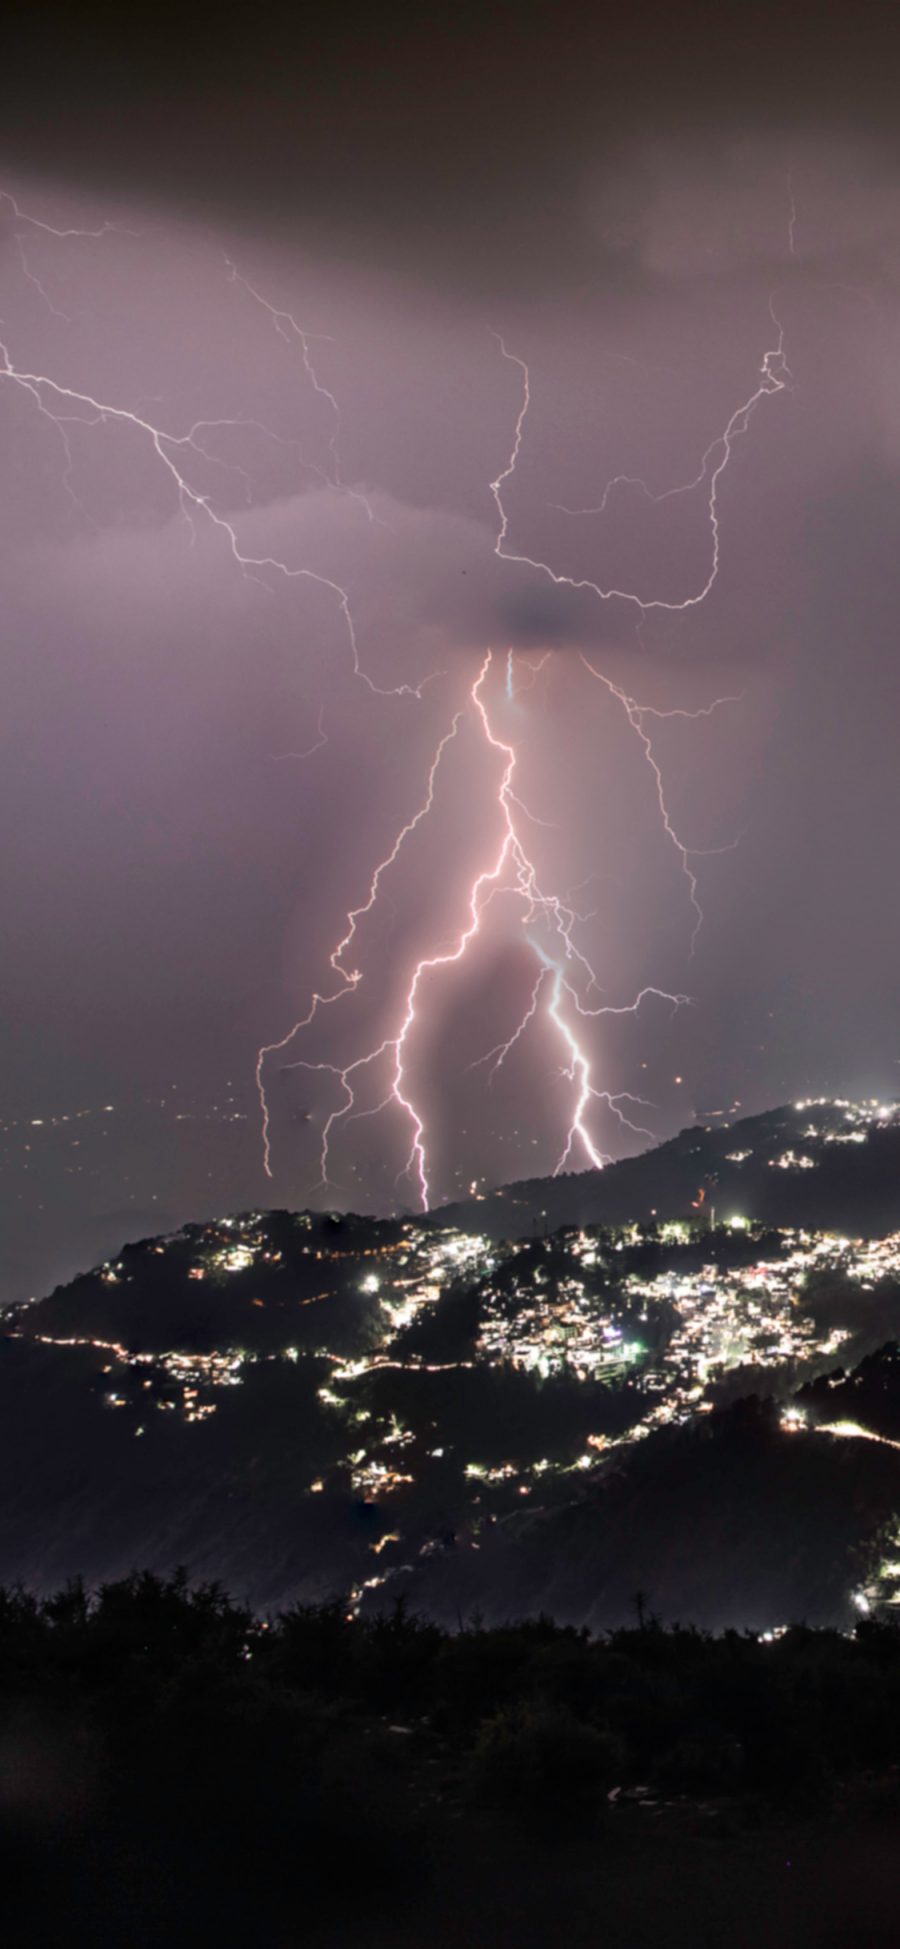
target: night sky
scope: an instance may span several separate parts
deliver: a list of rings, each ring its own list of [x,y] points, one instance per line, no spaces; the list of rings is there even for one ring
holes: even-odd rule
[[[174,1222],[227,1206],[322,1203],[386,1211],[497,1182],[629,1153],[709,1110],[748,1112],[807,1093],[896,1093],[898,1070],[897,714],[900,595],[900,184],[889,10],[649,9],[529,5],[245,14],[34,10],[6,49],[0,166],[0,562],[4,591],[2,1055],[8,1291],[72,1268],[133,1211]],[[397,1057],[415,964],[454,955],[470,922],[472,884],[496,865],[509,819],[516,833],[459,959],[424,971]],[[401,831],[423,807],[435,753],[457,722],[434,776],[433,807],[403,843],[337,967],[329,963]],[[50,1118],[88,1111],[82,1134],[41,1149]],[[266,1177],[255,1073],[261,1048],[271,1174]],[[177,1100],[199,1134],[189,1153],[173,1143]],[[346,1109],[331,1129],[328,1184],[318,1184],[325,1120]],[[478,1060],[513,1036],[535,1009],[498,1071]]]

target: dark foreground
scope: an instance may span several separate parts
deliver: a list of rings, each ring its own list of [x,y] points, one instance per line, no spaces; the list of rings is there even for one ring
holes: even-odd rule
[[[596,1640],[545,1620],[450,1635],[404,1614],[350,1622],[342,1605],[291,1610],[264,1624],[216,1590],[138,1575],[89,1597],[77,1586],[48,1601],[0,1592],[0,1935],[11,1944],[236,1944],[285,1949],[295,1944],[493,1949],[661,1945],[872,1945],[896,1943],[900,1839],[900,1631],[866,1619],[852,1637],[796,1627],[771,1643],[735,1633],[713,1637],[648,1621],[636,1599],[636,1627]]]

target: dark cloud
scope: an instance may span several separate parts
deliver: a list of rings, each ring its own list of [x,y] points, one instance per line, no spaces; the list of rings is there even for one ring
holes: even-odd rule
[[[242,9],[97,5],[84,8],[19,8],[4,40],[3,123],[7,159],[106,191],[110,186],[203,216],[281,228],[314,248],[402,264],[412,273],[484,289],[608,272],[596,241],[588,251],[579,209],[590,181],[615,169],[624,148],[655,140],[707,174],[723,138],[763,129],[775,145],[825,131],[895,141],[896,22],[887,8],[692,4],[678,8],[653,0],[623,9],[584,4],[584,0],[462,0],[450,10],[410,5],[258,6],[249,17]],[[610,245],[627,229],[628,199],[612,218]]]

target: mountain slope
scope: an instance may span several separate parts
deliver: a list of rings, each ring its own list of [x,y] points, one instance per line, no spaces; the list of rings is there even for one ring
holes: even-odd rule
[[[592,1222],[498,1242],[475,1202],[478,1232],[449,1224],[449,1213],[392,1222],[287,1212],[244,1213],[134,1244],[33,1306],[8,1313],[0,1346],[0,1577],[49,1589],[79,1571],[93,1582],[127,1573],[136,1563],[167,1572],[179,1561],[259,1607],[341,1593],[355,1611],[403,1595],[451,1623],[475,1607],[494,1619],[538,1609],[599,1625],[627,1617],[639,1587],[665,1615],[772,1626],[793,1615],[844,1622],[863,1583],[876,1603],[893,1601],[890,1538],[900,1494],[900,1363],[876,1349],[900,1339],[900,1127],[893,1109],[823,1103],[753,1119],[728,1131],[685,1132],[669,1146],[611,1170],[524,1189],[571,1212],[592,1206]],[[497,1197],[488,1216],[498,1224],[524,1208]]]
[[[515,1183],[481,1197],[440,1208],[437,1222],[499,1238],[571,1225],[643,1222],[654,1216],[667,1220],[690,1216],[702,1192],[702,1208],[714,1206],[722,1218],[735,1211],[773,1225],[824,1227],[871,1235],[900,1226],[900,1129],[895,1106],[823,1102],[784,1106],[731,1125],[708,1124],[685,1129],[669,1142],[607,1168]]]

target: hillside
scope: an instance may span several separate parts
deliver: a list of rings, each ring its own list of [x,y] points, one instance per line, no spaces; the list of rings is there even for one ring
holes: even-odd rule
[[[872,1235],[900,1226],[900,1127],[896,1105],[822,1100],[780,1107],[731,1124],[720,1122],[691,1126],[666,1143],[606,1168],[514,1183],[482,1196],[441,1208],[437,1221],[497,1238],[574,1224],[644,1222],[655,1216],[665,1221],[692,1215],[702,1194],[702,1208],[714,1207],[723,1218],[735,1210],[766,1224],[833,1228]]]
[[[449,1215],[390,1221],[289,1212],[245,1213],[136,1243],[33,1306],[8,1312],[0,1348],[0,1577],[48,1590],[78,1571],[94,1582],[143,1566],[221,1579],[255,1608],[341,1593],[355,1613],[401,1595],[450,1624],[477,1608],[492,1619],[539,1610],[596,1626],[622,1621],[640,1587],[664,1615],[772,1627],[793,1616],[845,1624],[864,1586],[877,1604],[892,1599],[885,1540],[900,1499],[900,1371],[889,1348],[900,1338],[900,1232],[896,1229],[899,1131],[894,1113],[869,1106],[819,1105],[696,1134],[603,1176],[606,1218],[502,1241],[449,1223]],[[559,1197],[588,1200],[597,1178],[557,1181]],[[656,1217],[641,1218],[639,1184],[657,1197]],[[721,1190],[740,1180],[745,1196],[736,1210]],[[686,1190],[707,1192],[692,1211]]]

